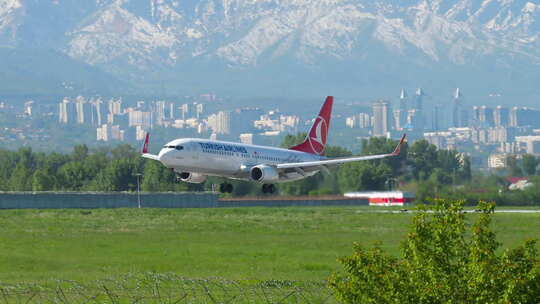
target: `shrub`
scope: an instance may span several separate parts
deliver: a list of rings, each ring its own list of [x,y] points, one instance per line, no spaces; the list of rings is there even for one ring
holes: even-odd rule
[[[496,234],[489,228],[495,204],[480,202],[477,208],[479,215],[469,231],[466,224],[462,201],[436,200],[431,207],[419,206],[409,233],[402,245],[402,254],[400,258],[388,255],[377,245],[369,250],[355,243],[353,255],[339,259],[345,272],[333,274],[329,279],[329,286],[335,293],[338,300],[344,303],[538,303],[540,296],[540,264],[535,240],[529,240],[517,248],[498,251],[500,245],[496,240]]]

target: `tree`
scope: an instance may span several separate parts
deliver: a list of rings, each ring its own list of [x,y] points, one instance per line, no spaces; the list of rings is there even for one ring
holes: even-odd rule
[[[88,155],[88,148],[87,146],[83,144],[84,145],[78,145],[74,146],[73,151],[71,156],[74,161],[83,161]]]
[[[132,160],[123,158],[125,159],[113,159],[104,170],[101,170],[92,182],[90,188],[91,190],[106,191],[131,191],[136,189],[137,182],[136,177],[137,169],[136,165]]]
[[[43,170],[39,169],[34,172],[34,173],[32,177],[32,191],[45,191],[52,190],[53,184],[54,184],[53,180],[51,176],[46,174]]]
[[[538,162],[537,158],[533,155],[529,154],[525,154],[522,159],[522,163],[523,171],[526,175],[530,176],[535,174],[536,172],[536,167],[538,166]]]
[[[354,253],[350,256],[340,259],[345,272],[333,274],[329,279],[329,286],[335,293],[339,301],[346,303],[536,303],[540,297],[540,262],[535,240],[528,240],[519,247],[498,252],[499,244],[496,240],[496,234],[489,228],[495,205],[487,203],[479,202],[477,209],[480,213],[468,233],[462,201],[436,200],[431,207],[419,206],[410,230],[402,246],[402,255],[398,258],[385,253],[379,244],[369,250],[358,244],[354,244]]]
[[[511,155],[506,158],[508,173],[511,176],[521,176],[524,174],[523,173],[518,163],[517,157],[515,155]]]
[[[155,161],[148,160],[145,163],[142,179],[141,189],[144,191],[154,192],[163,191],[184,191],[188,189],[186,183],[179,182],[176,180],[174,172],[170,169],[165,167],[160,163]]]
[[[437,150],[436,146],[430,144],[425,140],[419,140],[414,143],[408,150],[408,161],[412,169],[413,177],[417,180],[421,180],[426,179],[430,177],[433,169],[437,167],[437,158],[438,160]]]
[[[470,181],[472,177],[471,166],[471,162],[470,157],[466,156],[464,156],[462,166],[461,165],[460,177],[465,181]]]
[[[306,132],[302,132],[295,135],[287,134],[283,140],[280,146],[283,148],[288,148],[297,145],[301,143],[306,139],[307,135],[307,133]]]
[[[399,142],[400,141],[388,139],[383,137],[373,137],[368,140],[363,139],[362,144],[362,155],[380,154],[384,154],[393,152],[393,151]],[[397,175],[401,173],[404,164],[407,157],[408,151],[408,147],[406,143],[401,147],[401,153],[397,156],[386,158],[374,161],[371,162],[376,163],[383,163],[387,165],[392,171],[392,175]]]
[[[13,191],[30,191],[32,186],[30,177],[33,173],[35,166],[34,156],[31,149],[26,147],[18,150],[16,154],[17,162],[15,168],[12,173],[10,177],[9,184],[9,189]]]
[[[388,179],[392,177],[392,171],[390,167],[384,163],[377,164],[373,162],[353,162],[349,163],[343,164],[337,174],[338,183],[341,191],[345,192],[349,191],[372,190],[381,190],[385,189],[385,184]]]
[[[81,189],[84,185],[91,181],[92,178],[85,169],[85,167],[83,163],[79,161],[72,161],[65,164],[59,168],[58,172],[59,177],[63,186],[63,190],[77,191]]]
[[[12,191],[27,191],[31,190],[31,182],[30,178],[32,173],[31,173],[30,169],[23,164],[22,163],[18,163],[15,168],[10,178],[9,183],[9,189]]]
[[[14,152],[4,150],[0,150],[0,190],[4,191],[6,190],[10,190],[10,178],[12,174],[13,170],[16,165],[15,154]]]

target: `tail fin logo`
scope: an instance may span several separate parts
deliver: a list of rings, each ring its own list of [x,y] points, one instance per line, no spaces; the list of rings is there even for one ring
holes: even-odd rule
[[[295,146],[289,148],[289,149],[313,154],[322,155],[324,154],[327,141],[327,138],[329,127],[333,102],[333,96],[328,96],[325,101],[318,115],[315,119],[311,128],[306,138],[302,143]]]
[[[324,153],[325,147],[327,141],[328,125],[326,121],[322,116],[318,116],[315,121],[310,133],[308,139],[310,146],[315,153],[321,155]]]

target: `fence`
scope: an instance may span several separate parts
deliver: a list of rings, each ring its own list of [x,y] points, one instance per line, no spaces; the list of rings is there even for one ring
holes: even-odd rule
[[[135,193],[120,192],[116,193],[92,193],[46,192],[25,193],[23,192],[5,192],[0,194],[0,209],[50,209],[73,208],[119,208],[138,207],[139,203],[139,196]],[[168,208],[206,208],[217,207],[217,195],[210,193],[169,193],[140,193],[141,207]]]
[[[273,304],[277,303],[286,304],[336,304],[335,298],[324,282],[264,281],[234,281],[217,278],[203,279],[195,279],[183,278],[173,274],[153,274],[137,274],[91,282],[80,283],[72,281],[59,281],[55,284],[39,285],[29,285],[19,284],[15,286],[0,284],[0,296],[4,303],[218,303]]]
[[[207,208],[230,207],[255,207],[259,206],[270,207],[303,206],[335,206],[368,205],[367,199],[357,198],[346,198],[338,196],[330,197],[280,197],[248,198],[234,198],[219,200],[217,194],[206,192],[190,192],[178,193],[140,193],[140,206],[146,208]],[[42,209],[83,208],[135,208],[139,206],[139,196],[135,193],[124,192],[110,193],[70,192],[0,192],[0,209]]]

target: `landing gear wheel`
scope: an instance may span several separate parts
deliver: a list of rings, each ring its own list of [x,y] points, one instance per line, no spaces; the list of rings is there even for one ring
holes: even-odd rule
[[[262,189],[262,193],[264,194],[268,193],[273,194],[275,191],[276,190],[274,185],[272,184],[263,184]]]
[[[219,186],[219,191],[222,193],[232,193],[233,189],[233,185],[228,183],[221,183]]]

